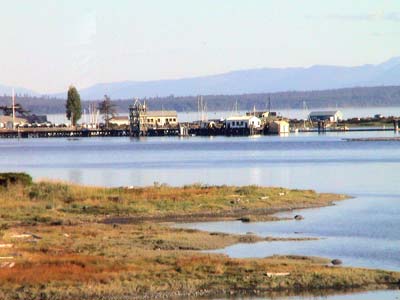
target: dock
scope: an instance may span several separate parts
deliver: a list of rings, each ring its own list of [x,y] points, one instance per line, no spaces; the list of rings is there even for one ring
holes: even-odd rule
[[[400,142],[400,137],[372,137],[370,138],[346,138],[342,139],[345,141],[352,142],[380,142],[395,141]]]

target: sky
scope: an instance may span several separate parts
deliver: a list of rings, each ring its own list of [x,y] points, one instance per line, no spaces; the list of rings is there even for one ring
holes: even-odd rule
[[[98,83],[130,80],[141,81],[190,77],[222,73],[235,70],[270,67],[307,67],[315,64],[352,66],[366,64],[377,64],[400,54],[400,0],[376,0],[337,0],[333,1],[305,0],[120,0],[110,1],[106,0],[0,0],[0,85],[21,86],[42,93],[64,92],[73,83],[79,89]]]

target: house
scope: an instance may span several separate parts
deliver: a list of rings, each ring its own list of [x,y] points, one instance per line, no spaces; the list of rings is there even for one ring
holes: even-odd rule
[[[129,117],[127,116],[113,116],[109,121],[110,124],[113,124],[119,126],[126,126],[130,124]]]
[[[261,111],[253,111],[251,112],[246,112],[246,116],[255,116],[261,119],[273,118],[277,117],[277,112]]]
[[[333,122],[337,122],[342,120],[343,118],[343,114],[339,111],[314,111],[309,114],[309,117],[310,121],[315,122],[324,121]]]
[[[252,116],[234,116],[227,118],[225,121],[226,128],[238,129],[245,128],[260,128],[261,126],[261,121],[258,117]]]
[[[161,110],[163,111],[147,111],[146,117],[147,119],[147,125],[151,127],[163,127],[169,125],[173,126],[177,126],[178,125],[178,121],[177,112],[175,111],[165,111]]]
[[[13,120],[12,116],[8,116],[2,115],[0,117],[0,128],[4,128],[11,129],[13,128]],[[28,120],[25,118],[19,117],[15,117],[14,119],[15,125],[16,127],[20,127],[28,123]]]
[[[289,132],[289,124],[287,121],[283,120],[277,120],[270,122],[268,125],[268,133],[271,134],[288,134]]]

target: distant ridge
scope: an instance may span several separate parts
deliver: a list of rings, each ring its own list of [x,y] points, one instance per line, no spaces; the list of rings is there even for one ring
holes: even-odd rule
[[[305,91],[335,89],[358,87],[389,86],[400,85],[400,56],[389,59],[381,64],[373,65],[369,64],[360,66],[349,67],[341,66],[317,65],[305,68],[265,68],[235,71],[222,74],[189,78],[148,81],[127,81],[97,84],[79,91],[83,100],[101,100],[106,93],[113,99],[131,99],[135,97],[143,98],[148,97],[152,98],[173,96],[177,97],[201,95],[233,95],[250,94],[271,93],[289,91]],[[38,96],[39,94],[31,90],[21,87],[15,88],[17,94],[32,96]],[[66,99],[66,90],[56,94],[44,95],[42,97]],[[0,85],[0,95],[11,94],[11,86]]]
[[[304,68],[267,68],[236,71],[223,74],[189,78],[139,82],[137,81],[128,81],[108,83],[100,83],[80,90],[81,97],[86,100],[101,99],[105,93],[115,99],[123,99],[137,97],[166,97],[172,95],[176,96],[211,95],[230,95],[252,93],[266,93],[288,91],[298,91],[336,89],[359,86],[365,86],[400,85],[400,57],[395,57],[385,62],[377,65],[367,65],[351,67],[320,65]],[[65,98],[65,92],[53,96]]]
[[[381,107],[385,106],[400,107],[400,85],[398,86],[358,87],[337,89],[306,91],[294,91],[271,93],[258,93],[235,95],[207,95],[203,97],[207,104],[208,111],[230,111],[237,104],[240,110],[264,109],[268,107],[268,100],[270,97],[273,110],[278,110],[294,108],[303,109],[305,101],[308,109],[315,109],[339,107]],[[197,96],[174,97],[170,96],[168,97],[147,98],[146,103],[151,110],[176,110],[180,112],[197,111],[198,107]],[[24,97],[18,96],[17,100],[24,108],[28,109],[37,114],[44,114],[65,113],[65,101],[59,99],[44,97]],[[113,102],[118,107],[118,111],[122,113],[127,113],[129,105],[133,103],[132,98],[126,99],[115,99],[114,97]],[[10,105],[11,100],[9,96],[5,97],[0,96],[0,105]],[[90,103],[94,103],[97,101],[84,101],[83,106],[87,111]]]

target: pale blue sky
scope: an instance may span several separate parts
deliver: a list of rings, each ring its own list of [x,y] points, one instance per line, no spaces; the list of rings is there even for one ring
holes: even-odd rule
[[[0,84],[21,86],[45,93],[65,91],[71,83],[82,89],[95,83],[128,80],[152,80],[212,74],[241,69],[271,67],[309,66],[315,64],[346,65],[375,64],[400,54],[400,0],[357,1],[341,0],[330,1],[314,0],[191,0],[145,0],[141,1],[117,0],[67,0],[0,0],[0,35],[1,41],[0,70]]]

